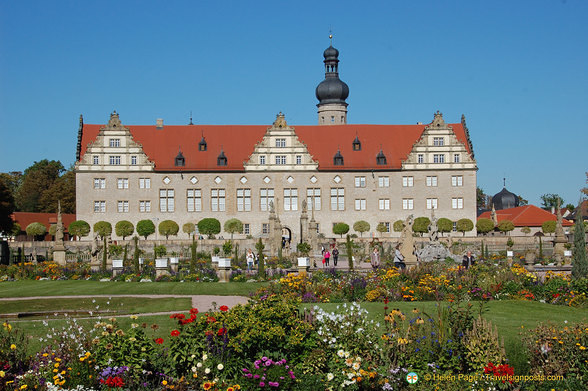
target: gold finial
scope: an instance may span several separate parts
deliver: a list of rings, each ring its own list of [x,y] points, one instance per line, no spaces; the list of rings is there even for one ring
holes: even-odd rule
[[[330,26],[329,33],[329,37],[331,45],[332,45],[332,38],[333,40],[332,30]]]

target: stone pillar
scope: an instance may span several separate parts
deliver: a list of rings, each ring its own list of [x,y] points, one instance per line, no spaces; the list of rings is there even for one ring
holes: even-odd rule
[[[232,273],[231,262],[230,258],[220,258],[218,263],[218,267],[217,274],[219,281],[224,283],[230,281],[231,273]]]
[[[561,214],[560,208],[558,202],[557,211],[557,223],[556,227],[555,234],[553,249],[553,253],[556,264],[561,265],[564,263],[565,257],[564,259],[565,246],[564,246],[567,241],[563,229],[563,223],[562,225],[563,220]]]
[[[303,242],[308,242],[308,224],[307,205],[306,200],[302,200],[302,211],[300,219],[300,241]]]

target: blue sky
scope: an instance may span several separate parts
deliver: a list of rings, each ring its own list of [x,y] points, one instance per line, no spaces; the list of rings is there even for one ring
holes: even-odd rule
[[[324,78],[322,52],[329,44],[329,28],[333,28],[334,46],[340,50],[340,77],[350,86],[349,123],[409,124],[432,121],[434,111],[441,110],[447,122],[458,122],[465,113],[479,167],[478,184],[490,195],[502,190],[502,178],[507,177],[507,188],[539,206],[542,193],[559,193],[566,202],[578,203],[588,167],[586,118],[588,105],[588,2],[583,0],[403,1],[148,1],[0,1],[0,172],[21,170],[44,158],[60,160],[66,167],[74,162],[79,114],[83,114],[85,123],[105,123],[113,109],[118,111],[124,124],[150,124],[160,117],[168,124],[187,124],[191,110],[196,124],[270,124],[281,110],[291,125],[317,123],[315,87]]]

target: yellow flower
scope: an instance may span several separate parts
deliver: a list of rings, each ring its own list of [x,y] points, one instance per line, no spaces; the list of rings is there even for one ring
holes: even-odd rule
[[[0,371],[0,377],[3,377],[1,378],[5,377],[5,372],[4,371]]]
[[[28,387],[25,383],[25,385],[22,385],[20,388],[20,390],[23,390],[27,388]]]
[[[15,344],[11,344],[10,348],[11,350],[15,350],[16,349],[16,345]]]
[[[163,380],[162,383],[162,385],[166,386],[168,383],[166,380]]]

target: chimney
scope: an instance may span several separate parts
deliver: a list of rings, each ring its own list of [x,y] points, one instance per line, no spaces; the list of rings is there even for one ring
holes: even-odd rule
[[[163,119],[159,118],[156,121],[156,129],[163,129],[164,125],[163,124]]]

